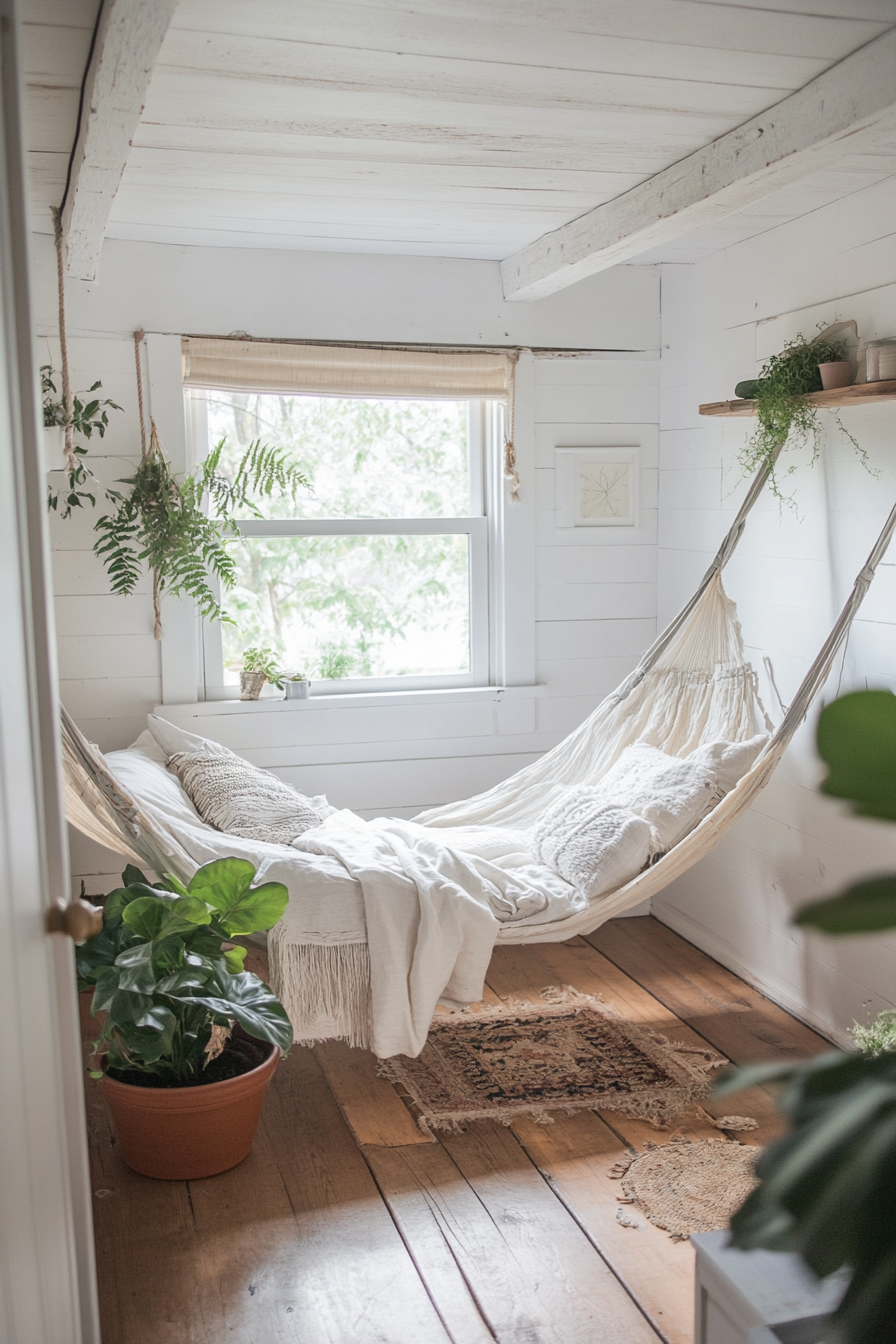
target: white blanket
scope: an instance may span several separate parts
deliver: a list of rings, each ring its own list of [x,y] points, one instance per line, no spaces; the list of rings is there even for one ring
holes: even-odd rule
[[[415,1057],[422,1050],[436,1004],[463,1006],[482,997],[485,975],[500,923],[553,921],[586,907],[586,898],[546,867],[535,862],[521,832],[479,826],[436,831],[415,823],[386,818],[365,821],[349,811],[339,811],[292,843],[296,850],[337,857],[360,885],[364,901],[370,959],[372,1049],[382,1058],[401,1053]]]

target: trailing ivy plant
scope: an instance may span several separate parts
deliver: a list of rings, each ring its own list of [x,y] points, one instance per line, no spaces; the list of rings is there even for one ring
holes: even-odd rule
[[[156,639],[162,636],[160,604],[163,592],[193,598],[205,620],[230,621],[211,585],[214,577],[225,591],[234,585],[235,565],[227,545],[240,535],[234,516],[238,512],[262,516],[252,496],[280,493],[293,495],[310,482],[282,450],[254,440],[240,459],[232,481],[218,469],[227,441],[222,438],[196,470],[178,479],[165,456],[153,424],[150,445],[134,475],[118,482],[131,488],[126,494],[111,489],[106,493],[117,507],[97,521],[94,551],[105,566],[114,592],[123,596],[133,593],[145,569],[152,573]],[[208,500],[208,514],[202,507]]]
[[[896,1109],[896,1036],[890,1012],[882,1014],[872,1031],[852,1031],[861,1053],[829,1052],[804,1064],[759,1065],[733,1072],[717,1090],[726,1091],[771,1082],[781,1089],[777,1104],[790,1123],[789,1132],[764,1151],[755,1167],[761,1183],[732,1219],[732,1242],[741,1249],[764,1248],[797,1252],[818,1277],[846,1266],[852,1277],[833,1321],[832,1339],[844,1344],[889,1344],[896,1336]],[[850,693],[827,706],[819,720],[818,749],[830,770],[821,791],[848,800],[857,814],[896,822],[896,696],[886,690]],[[896,873],[860,881],[838,895],[802,909],[795,923],[835,935],[868,933],[896,928]]]
[[[94,507],[96,503],[95,487],[86,489],[97,478],[85,461],[88,451],[82,443],[74,443],[72,450],[74,460],[65,467],[66,485],[61,490],[52,486],[48,488],[48,509],[59,511],[62,518],[69,518],[74,507],[83,507],[85,499]],[[71,424],[74,436],[89,440],[95,432],[102,439],[108,426],[108,409],[123,410],[120,406],[110,399],[91,398],[90,394],[103,387],[99,379],[84,393],[74,395]],[[51,365],[43,365],[40,369],[40,377],[44,428],[66,427],[65,403],[59,394],[54,380],[57,375]]]
[[[819,456],[821,427],[818,407],[804,398],[806,394],[823,390],[819,364],[843,360],[845,353],[844,343],[818,338],[807,341],[799,334],[766,362],[750,388],[758,420],[757,428],[737,456],[745,474],[752,475],[767,462],[770,467],[769,485],[778,499],[792,505],[794,501],[782,492],[775,455],[791,440],[795,446],[811,443],[813,465]],[[867,467],[867,455],[855,438],[844,426],[835,411],[831,411],[840,431],[850,441],[863,464]],[[795,468],[792,464],[784,474],[791,475]]]

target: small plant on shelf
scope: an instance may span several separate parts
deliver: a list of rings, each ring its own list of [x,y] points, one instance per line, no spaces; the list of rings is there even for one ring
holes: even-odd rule
[[[737,456],[745,473],[751,475],[767,462],[770,467],[769,485],[780,502],[794,503],[782,491],[776,461],[777,454],[790,440],[795,446],[811,443],[813,464],[820,453],[821,425],[818,406],[805,400],[805,394],[823,390],[819,364],[843,360],[845,352],[843,343],[824,339],[820,336],[808,341],[800,334],[792,341],[786,342],[781,352],[772,356],[763,366],[757,379],[751,382],[746,389],[755,402],[758,426]],[[867,455],[852,434],[845,428],[836,412],[831,411],[840,431],[852,444],[864,466],[868,465]],[[792,464],[784,474],[789,475],[796,469]]]
[[[83,507],[85,500],[95,507],[96,500],[95,489],[86,488],[97,480],[85,460],[89,451],[82,442],[72,443],[72,460],[65,465],[66,485],[61,489],[51,486],[48,490],[48,507],[68,519],[74,507]],[[71,425],[73,439],[90,440],[94,434],[103,439],[108,425],[108,410],[123,410],[119,405],[110,399],[92,398],[91,394],[102,388],[102,383],[98,379],[86,392],[73,395]],[[58,376],[50,364],[41,366],[40,373],[44,429],[65,428],[67,424],[65,404],[58,392],[55,380]]]

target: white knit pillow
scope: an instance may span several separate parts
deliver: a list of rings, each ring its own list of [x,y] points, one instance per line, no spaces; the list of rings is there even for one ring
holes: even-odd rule
[[[762,735],[743,743],[716,742],[703,745],[686,757],[671,756],[641,741],[625,749],[611,768],[593,788],[602,803],[629,809],[649,822],[654,831],[653,854],[664,853],[680,841],[722,798],[753,763],[767,739]]]
[[[652,831],[648,822],[627,809],[606,804],[592,788],[569,788],[537,821],[532,837],[532,847],[538,858],[586,896],[589,900],[620,886],[632,878],[645,866],[650,854]]]
[[[301,834],[320,823],[330,810],[325,799],[309,799],[270,773],[257,768],[228,750],[215,744],[215,752],[178,752],[170,757],[169,766],[178,776],[203,821],[221,831],[237,836],[277,844],[288,845]]]

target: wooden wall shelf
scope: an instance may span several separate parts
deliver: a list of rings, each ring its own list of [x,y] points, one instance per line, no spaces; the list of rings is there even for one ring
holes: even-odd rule
[[[831,408],[847,407],[870,402],[896,400],[896,379],[855,385],[832,390],[806,394],[805,400],[819,406]],[[755,400],[735,399],[730,401],[702,404],[699,408],[699,413],[706,416],[745,417],[756,416]]]

